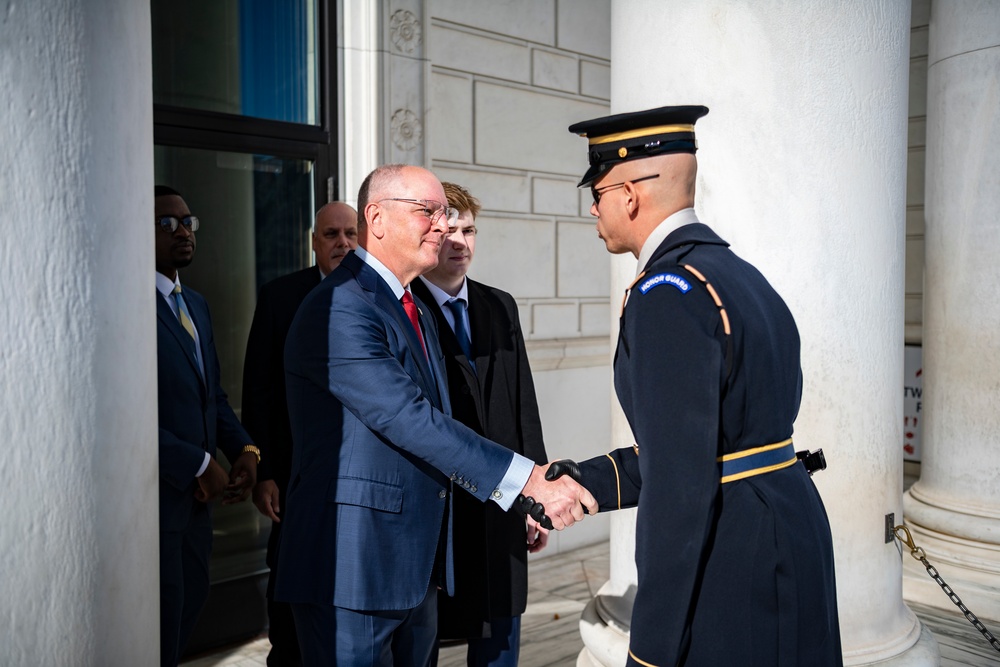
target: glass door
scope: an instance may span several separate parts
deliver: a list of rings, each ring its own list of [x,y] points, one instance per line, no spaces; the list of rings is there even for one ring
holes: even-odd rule
[[[155,182],[178,190],[201,222],[193,264],[181,271],[182,281],[205,295],[212,313],[216,344],[222,368],[222,383],[233,409],[240,415],[244,353],[259,287],[264,283],[312,264],[310,233],[315,210],[335,197],[337,154],[333,96],[334,8],[328,0],[151,0]],[[270,524],[250,502],[214,508],[214,549],[211,564],[212,593],[188,647],[189,654],[259,633],[267,626],[263,593],[267,574],[265,553]]]

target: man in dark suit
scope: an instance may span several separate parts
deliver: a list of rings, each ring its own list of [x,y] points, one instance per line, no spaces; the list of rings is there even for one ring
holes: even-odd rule
[[[569,128],[589,138],[590,168],[579,185],[591,187],[598,232],[610,252],[636,255],[640,272],[625,296],[614,365],[615,389],[636,443],[577,465],[555,462],[549,473],[566,470],[594,492],[603,510],[637,506],[635,557],[638,577],[630,628],[629,665],[689,665],[837,666],[842,664],[831,532],[823,504],[806,466],[799,462],[790,440],[801,397],[800,341],[792,313],[767,280],[698,219],[693,208],[696,176],[694,122],[709,111],[701,106],[661,108],[586,121]]]
[[[295,667],[302,664],[290,606],[273,600],[278,545],[280,537],[281,506],[288,486],[292,457],[292,441],[285,390],[284,357],[285,340],[294,315],[305,296],[336,268],[345,255],[357,245],[357,212],[343,202],[332,202],[323,206],[316,214],[311,244],[316,256],[316,265],[273,280],[261,287],[248,339],[243,374],[243,424],[261,451],[262,459],[253,493],[253,500],[259,511],[273,521],[268,541],[266,561],[270,571],[267,590],[270,650],[266,663],[272,667]]]
[[[285,505],[275,598],[291,603],[305,664],[428,665],[435,642],[437,587],[454,588],[450,499],[456,486],[507,511],[521,492],[542,503],[555,528],[561,529],[583,518],[585,507],[596,512],[592,496],[569,478],[546,483],[542,467],[451,419],[445,367],[434,320],[408,290],[411,281],[437,264],[439,249],[452,217],[441,184],[431,172],[417,167],[389,164],[370,173],[359,190],[359,246],[303,301],[289,331],[285,355],[286,385],[294,446],[291,479]]]
[[[161,665],[176,665],[209,592],[209,561],[212,539],[210,502],[226,493],[225,503],[245,501],[254,485],[259,452],[231,409],[220,383],[220,371],[208,307],[203,297],[193,290],[182,289],[177,270],[191,264],[199,222],[177,191],[158,185],[155,192],[155,245],[157,320],[158,382]],[[232,465],[229,475],[215,459],[216,449],[221,448]]]
[[[451,183],[442,183],[449,205],[460,212],[455,226],[450,227],[442,245],[437,266],[413,282],[413,291],[428,307],[436,319],[445,358],[453,417],[482,435],[542,465],[547,461],[535,393],[515,301],[508,293],[466,278],[476,247],[476,219],[481,205],[466,189]],[[528,517],[527,522],[515,513],[503,511],[493,503],[482,503],[461,490],[453,496],[454,510],[455,596],[439,593],[439,639],[468,639],[467,663],[472,667],[515,667],[519,655],[520,617],[527,605],[527,553],[541,550],[547,542],[547,532]]]

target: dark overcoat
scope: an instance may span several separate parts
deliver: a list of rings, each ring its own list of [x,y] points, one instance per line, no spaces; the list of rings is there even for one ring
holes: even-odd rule
[[[673,230],[656,250],[628,294],[623,309],[614,366],[616,392],[637,444],[582,463],[584,482],[605,509],[637,506],[636,533],[637,587],[631,622],[629,665],[789,667],[799,665],[822,666],[842,664],[830,527],[820,496],[803,466],[797,463],[766,473],[722,484],[720,457],[790,439],[801,396],[800,343],[795,321],[783,300],[753,266],[736,256],[710,228],[698,222]]]
[[[312,266],[267,282],[260,290],[248,338],[244,364],[242,410],[242,422],[261,451],[262,457],[257,476],[257,481],[274,480],[281,493],[278,499],[283,500],[290,474],[292,453],[292,443],[285,389],[284,358],[285,341],[294,316],[306,295],[319,284],[321,277],[318,267]]]
[[[466,357],[440,307],[421,280],[415,280],[411,288],[432,312],[437,322],[446,365],[453,417],[489,439],[541,464],[547,461],[536,397],[515,301],[507,292],[467,279],[472,361]],[[513,512],[503,512],[493,503],[481,503],[467,494],[459,492],[454,495],[455,596],[439,595],[439,636],[444,639],[487,636],[489,619],[508,618],[524,613],[527,601],[527,550],[524,518]]]

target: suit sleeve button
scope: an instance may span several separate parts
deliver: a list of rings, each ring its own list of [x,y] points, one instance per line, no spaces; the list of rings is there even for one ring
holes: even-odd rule
[[[443,489],[439,491],[438,496],[440,499],[444,499],[447,495],[447,491]]]
[[[477,491],[477,488],[474,484],[472,487],[471,485],[470,491],[474,493]]]

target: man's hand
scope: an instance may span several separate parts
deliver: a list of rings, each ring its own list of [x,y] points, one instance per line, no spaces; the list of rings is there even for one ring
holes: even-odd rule
[[[529,553],[536,553],[541,551],[547,546],[549,534],[548,530],[542,527],[531,517],[527,515],[526,520],[526,536]]]
[[[564,476],[550,482],[544,479],[548,466],[535,465],[521,493],[532,498],[544,506],[545,514],[551,521],[555,530],[561,530],[584,518],[584,507],[591,514],[596,514],[598,510],[597,502],[587,490],[570,477]]]
[[[261,513],[276,523],[280,523],[280,519],[278,515],[280,511],[279,500],[279,490],[276,484],[273,480],[263,480],[254,486],[252,494],[254,504]]]
[[[223,468],[214,458],[210,458],[208,466],[201,476],[196,478],[198,488],[195,489],[195,499],[206,504],[218,498],[222,494],[226,487],[229,478]]]
[[[232,465],[229,476],[229,483],[226,487],[223,501],[224,505],[245,501],[249,496],[256,482],[257,458],[253,452],[243,452]]]

